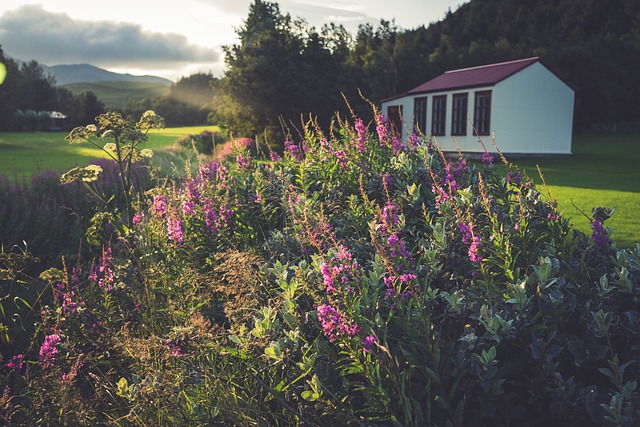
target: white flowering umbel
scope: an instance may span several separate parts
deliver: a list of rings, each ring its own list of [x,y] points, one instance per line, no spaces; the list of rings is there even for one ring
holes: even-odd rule
[[[137,123],[133,123],[123,118],[120,113],[114,112],[105,113],[96,118],[96,123],[74,128],[66,138],[72,144],[88,142],[101,150],[117,164],[122,194],[125,204],[125,211],[122,216],[117,212],[110,212],[115,227],[124,235],[130,227],[135,213],[133,202],[132,164],[147,158],[152,157],[153,153],[150,149],[140,149],[140,144],[148,140],[148,132],[152,129],[159,129],[164,127],[164,119],[151,111],[146,111]],[[64,174],[61,178],[61,182],[68,183],[79,180],[105,207],[109,208],[109,200],[115,195],[105,195],[100,193],[92,183],[98,180],[103,169],[96,165],[90,165],[83,168],[77,167]]]

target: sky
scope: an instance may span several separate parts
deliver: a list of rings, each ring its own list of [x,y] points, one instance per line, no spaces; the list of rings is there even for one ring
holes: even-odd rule
[[[210,72],[216,77],[224,73],[223,47],[238,43],[236,30],[241,27],[253,0],[181,0],[166,2],[155,0],[1,0],[0,5],[0,45],[5,55],[18,60],[35,60],[44,65],[75,64],[88,63],[111,71],[139,75],[157,75],[174,81],[197,72]],[[401,29],[409,29],[441,20],[450,8],[452,12],[468,0],[279,0],[280,11],[306,20],[308,25],[320,29],[323,24],[332,22],[343,25],[354,34],[360,24],[371,23],[375,28],[381,19],[392,21]]]

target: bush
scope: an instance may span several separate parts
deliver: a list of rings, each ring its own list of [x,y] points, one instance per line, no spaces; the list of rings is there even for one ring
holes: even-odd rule
[[[604,224],[611,212],[603,208],[593,211],[591,237],[573,230],[526,176],[504,158],[504,174],[493,163],[495,154],[485,153],[480,163],[445,156],[429,140],[398,141],[380,115],[371,134],[361,120],[341,124],[326,136],[312,125],[301,142],[286,141],[283,157],[271,152],[271,161],[257,159],[244,147],[235,147],[235,163],[205,163],[181,185],[149,190],[146,208],[137,211],[130,234],[106,243],[92,265],[50,271],[40,280],[53,294],[31,348],[9,362],[4,378],[13,410],[5,416],[14,421],[37,420],[34,424],[119,425],[451,425],[635,425],[640,417],[637,384],[640,350],[640,250],[616,250]]]

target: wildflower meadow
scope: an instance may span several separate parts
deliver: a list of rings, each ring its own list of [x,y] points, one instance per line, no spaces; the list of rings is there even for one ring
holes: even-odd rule
[[[48,253],[45,261],[27,248],[3,248],[0,256],[2,367],[0,371],[2,421],[7,425],[60,426],[344,425],[349,426],[518,426],[532,425],[633,426],[640,422],[640,333],[640,248],[617,249],[605,224],[612,212],[605,207],[593,207],[591,235],[574,230],[531,180],[496,149],[475,160],[443,154],[436,140],[417,135],[405,142],[398,139],[381,113],[370,124],[357,117],[338,118],[327,131],[309,122],[300,135],[287,137],[283,152],[237,143],[230,162],[202,159],[186,170],[184,179],[163,179],[145,148],[146,130],[162,126],[162,119],[149,111],[135,124],[112,112],[70,133],[70,142],[94,144],[109,153],[116,184],[104,186],[106,165],[72,169],[53,187],[92,202],[76,222],[83,249],[55,259]]]

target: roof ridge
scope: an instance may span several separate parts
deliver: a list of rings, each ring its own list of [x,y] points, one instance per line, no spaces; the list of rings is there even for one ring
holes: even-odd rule
[[[540,59],[538,55],[534,57],[526,58],[498,63],[489,64],[459,69],[446,71],[444,74],[448,74],[467,71],[481,69],[494,67],[508,65],[523,62],[534,62]]]

